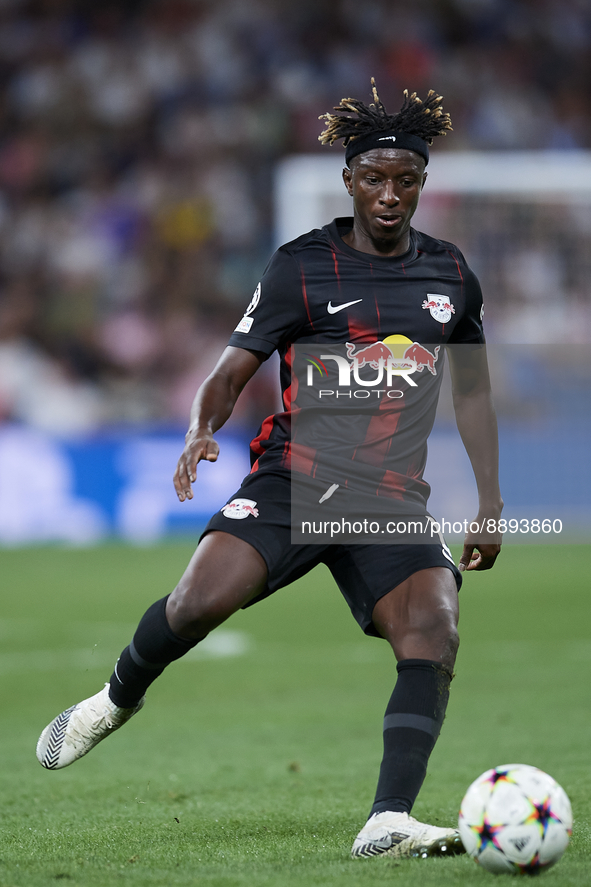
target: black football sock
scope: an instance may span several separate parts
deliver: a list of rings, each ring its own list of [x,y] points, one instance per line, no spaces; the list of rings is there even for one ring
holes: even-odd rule
[[[451,672],[440,663],[422,659],[406,659],[397,664],[398,679],[386,711],[384,722],[384,752],[375,799],[370,815],[385,811],[410,812],[425,778],[428,760],[440,732],[448,701]]]
[[[168,596],[153,604],[146,612],[140,622],[130,645],[123,650],[110,679],[109,696],[116,705],[126,708],[135,707],[150,685],[164,670],[169,663],[180,658],[199,642],[195,640],[182,638],[174,633],[167,622],[165,611]]]

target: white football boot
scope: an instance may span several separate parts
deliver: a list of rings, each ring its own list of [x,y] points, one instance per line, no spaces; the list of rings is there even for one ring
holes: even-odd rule
[[[451,856],[465,852],[458,830],[441,828],[421,823],[406,813],[386,811],[372,815],[355,840],[351,852],[353,858],[359,858],[386,855],[392,857],[412,857]]]
[[[99,693],[62,712],[44,729],[37,743],[36,756],[44,768],[52,770],[60,769],[69,765],[89,752],[102,740],[127,722],[144,704],[145,696],[134,708],[122,708],[114,704],[108,696],[109,683]]]

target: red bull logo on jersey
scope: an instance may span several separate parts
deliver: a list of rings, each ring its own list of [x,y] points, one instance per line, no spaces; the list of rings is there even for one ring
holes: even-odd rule
[[[318,358],[306,353],[308,365],[307,372],[307,383],[309,387],[314,385],[315,370],[321,375],[323,383],[329,375],[329,368],[338,369],[338,386],[350,389],[355,383],[358,387],[354,397],[370,396],[370,389],[391,399],[403,397],[404,391],[393,388],[397,379],[404,378],[410,387],[417,387],[417,382],[411,377],[416,373],[422,373],[425,368],[433,376],[437,375],[436,365],[441,346],[436,346],[432,351],[405,336],[397,334],[388,337],[384,340],[362,345],[346,342],[346,357],[338,354],[321,354]],[[367,372],[359,373],[365,367],[375,371],[375,375]],[[378,387],[385,384],[385,388]]]
[[[365,346],[357,347],[350,343],[346,343],[347,357],[354,361],[353,370],[362,368],[366,364],[377,370],[381,361],[386,370],[390,369],[393,375],[409,375],[415,372],[422,372],[425,366],[432,375],[436,375],[435,364],[437,360],[440,346],[436,346],[433,353],[418,343],[409,340],[402,336],[392,336],[382,342],[378,342]],[[405,346],[406,342],[411,343],[402,350],[399,345]],[[401,349],[403,353],[399,357]],[[400,343],[401,339],[406,341]]]
[[[251,516],[255,518],[259,516],[259,512],[256,506],[256,501],[244,498],[236,498],[221,508],[221,513],[227,518],[237,520],[241,520]]]
[[[427,294],[427,299],[423,300],[422,309],[428,309],[432,317],[437,321],[443,324],[447,323],[455,313],[455,309],[450,301],[448,296],[437,294]]]
[[[392,351],[384,342],[379,341],[358,348],[354,344],[346,343],[347,357],[356,362],[359,369],[367,365],[371,366],[374,369],[378,369],[381,361],[383,365],[392,360]]]

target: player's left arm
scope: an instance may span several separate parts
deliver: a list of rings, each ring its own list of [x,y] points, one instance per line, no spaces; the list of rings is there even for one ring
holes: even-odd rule
[[[458,429],[472,465],[478,490],[479,511],[471,526],[478,523],[479,533],[468,533],[465,538],[463,552],[460,559],[460,570],[486,570],[492,567],[500,551],[501,545],[501,535],[498,531],[498,524],[503,507],[498,478],[498,434],[496,416],[493,404],[485,345],[455,345],[448,349],[453,391],[453,401]]]

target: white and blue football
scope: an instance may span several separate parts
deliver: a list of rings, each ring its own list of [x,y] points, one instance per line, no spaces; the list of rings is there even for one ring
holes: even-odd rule
[[[572,832],[572,814],[570,801],[561,786],[550,776],[536,767],[519,764],[507,764],[488,770],[471,784],[462,802],[459,818],[459,830],[466,852],[488,871],[495,873],[536,873],[555,864],[563,855]]]

